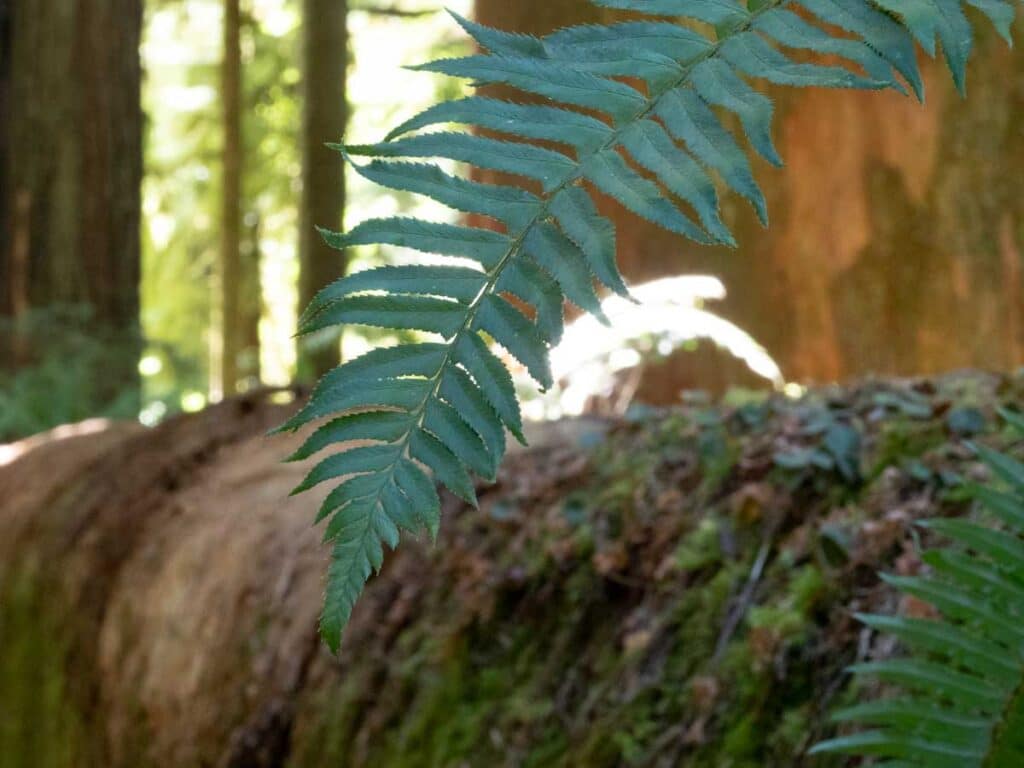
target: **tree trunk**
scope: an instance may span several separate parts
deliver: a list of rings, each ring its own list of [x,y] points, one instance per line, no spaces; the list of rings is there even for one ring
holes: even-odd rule
[[[613,18],[612,12],[600,8],[590,3],[582,3],[575,0],[527,0],[515,3],[506,3],[501,0],[475,0],[475,17],[477,21],[488,26],[534,35],[544,35],[556,29],[577,24],[602,22]]]
[[[251,209],[243,223],[244,237],[241,245],[240,256],[241,272],[239,298],[239,342],[238,369],[239,377],[246,390],[256,387],[261,380],[261,371],[259,326],[263,311],[263,304],[260,268],[261,257],[260,240],[262,229],[262,219],[257,211]]]
[[[142,14],[142,0],[0,0],[0,110],[3,116],[0,132],[0,218],[4,238],[0,242],[0,319],[23,320],[29,311],[60,305],[86,305],[90,310],[89,328],[118,349],[95,376],[100,398],[138,389],[137,366],[139,348],[140,194],[142,159],[141,67],[139,54]],[[9,337],[0,347],[0,368],[32,361],[16,354],[16,346]],[[45,354],[45,350],[21,350],[24,355]]]
[[[346,125],[347,5],[343,0],[303,0],[302,196],[299,249],[300,253],[299,310],[303,309],[320,289],[344,274],[346,265],[345,257],[324,244],[315,227],[340,229],[345,198],[344,165],[339,155],[324,147],[326,141],[341,141]],[[311,347],[304,342],[299,345],[299,380],[314,381],[340,362],[339,346],[336,341],[313,340]]]
[[[224,0],[223,47],[221,69],[221,93],[223,124],[221,206],[220,279],[221,348],[219,388],[224,397],[234,393],[239,383],[239,359],[242,329],[241,316],[241,249],[242,169],[241,82],[242,73],[240,0]]]
[[[735,217],[741,250],[721,255],[721,273],[731,293],[727,306],[729,316],[757,333],[792,378],[826,381],[871,373],[895,374],[930,373],[962,367],[1008,370],[1024,362],[1024,137],[1017,119],[1024,109],[1024,50],[1008,48],[988,26],[980,25],[966,102],[958,97],[943,63],[923,62],[929,96],[926,107],[892,93],[777,92],[777,141],[788,167],[779,171],[761,169],[774,226],[765,234],[746,210]],[[1020,41],[1024,25],[1018,23],[1014,35]]]
[[[600,207],[616,221],[620,264],[633,282],[687,271],[720,275],[730,294],[724,303],[710,308],[744,328],[766,346],[790,380],[828,381],[872,373],[891,374],[929,373],[969,366],[1008,370],[1024,361],[1024,138],[1016,118],[1024,109],[1024,49],[1011,49],[982,21],[970,70],[968,100],[960,100],[942,63],[923,60],[929,98],[926,107],[892,93],[770,88],[776,106],[775,141],[788,167],[777,170],[758,160],[754,168],[767,196],[773,226],[764,231],[745,202],[730,193],[723,196],[724,219],[735,228],[739,249],[701,247],[644,222],[606,198]],[[575,0],[476,0],[476,18],[488,25],[540,34],[560,26],[613,18]],[[673,400],[681,380],[694,384],[685,356],[646,391],[653,400]],[[708,370],[707,381],[722,382],[723,376]],[[1014,30],[1019,41],[1024,35],[1023,21]]]
[[[0,116],[4,116],[0,120],[0,320],[10,313],[9,300],[9,283],[10,279],[7,252],[9,234],[8,223],[9,217],[7,192],[9,181],[8,144],[11,77],[12,56],[11,51],[11,24],[9,0],[0,0]],[[0,330],[0,371],[8,364],[9,351],[6,347],[7,338]]]

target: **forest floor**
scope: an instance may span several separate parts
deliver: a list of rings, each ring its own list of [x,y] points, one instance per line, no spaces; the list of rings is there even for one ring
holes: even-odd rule
[[[800,400],[734,394],[718,406],[695,398],[672,410],[638,410],[622,421],[583,420],[544,425],[534,447],[510,455],[496,485],[480,489],[481,509],[473,512],[449,497],[439,543],[405,543],[367,588],[336,660],[321,647],[314,632],[325,553],[308,524],[318,498],[284,499],[305,468],[278,463],[291,446],[261,434],[287,411],[258,395],[148,430],[116,426],[96,434],[38,443],[0,474],[0,768],[181,766],[325,768],[329,766],[685,766],[695,768],[839,766],[842,760],[805,757],[810,745],[833,732],[828,711],[875,690],[852,690],[843,668],[858,659],[888,657],[899,649],[852,619],[853,611],[929,613],[928,606],[899,598],[876,577],[879,570],[915,573],[925,535],[913,522],[932,516],[974,514],[960,484],[986,476],[965,441],[972,438],[1008,447],[994,409],[1024,401],[1024,377],[968,373],[911,381],[874,381],[812,390]]]

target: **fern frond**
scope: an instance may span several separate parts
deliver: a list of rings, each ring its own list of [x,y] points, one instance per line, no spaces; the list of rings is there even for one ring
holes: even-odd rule
[[[1007,768],[1024,765],[1024,542],[1024,463],[991,449],[976,445],[976,452],[1010,488],[1009,493],[980,485],[972,486],[973,497],[1004,526],[999,530],[964,520],[933,520],[921,524],[957,544],[955,548],[927,551],[922,558],[931,571],[922,577],[884,577],[889,584],[938,608],[943,618],[932,620],[862,614],[856,617],[871,628],[897,638],[916,655],[909,658],[854,666],[852,670],[857,676],[872,676],[897,684],[905,692],[893,698],[851,707],[836,714],[835,721],[866,726],[868,730],[820,743],[811,752],[835,752],[899,760],[925,768]],[[1024,437],[1024,424],[1017,415],[1007,415]]]
[[[370,354],[345,364],[321,380],[308,405],[282,428],[293,430],[329,415],[338,417],[315,433],[295,456],[300,459],[346,441],[370,442],[316,468],[302,488],[326,478],[341,481],[322,509],[336,557],[329,573],[323,632],[333,649],[364,580],[380,565],[382,544],[394,545],[398,528],[437,528],[436,480],[467,500],[474,498],[469,471],[490,478],[502,457],[505,428],[522,441],[521,419],[511,376],[483,339],[494,340],[523,365],[542,388],[551,385],[547,351],[561,336],[563,299],[599,315],[595,281],[623,296],[630,295],[615,263],[615,229],[594,203],[591,188],[611,196],[636,214],[699,243],[735,243],[721,216],[713,175],[748,200],[766,223],[767,209],[742,143],[775,164],[782,164],[771,138],[772,104],[750,81],[837,88],[913,90],[924,95],[915,57],[915,39],[932,53],[938,38],[958,84],[962,84],[970,34],[959,0],[748,0],[594,0],[600,6],[640,12],[643,20],[563,29],[541,38],[495,30],[455,16],[485,53],[424,64],[415,68],[468,79],[479,85],[503,84],[549,104],[521,104],[477,96],[434,106],[397,127],[378,145],[335,146],[360,175],[382,186],[423,195],[457,211],[489,219],[495,228],[456,226],[403,218],[373,219],[344,234],[324,232],[327,243],[340,248],[361,244],[392,244],[472,260],[478,267],[390,266],[343,277],[316,297],[299,322],[302,333],[347,323],[424,331],[441,339]],[[434,157],[522,176],[530,186],[480,183],[449,174],[428,161]],[[1007,33],[1015,6],[1001,0],[968,0]],[[793,59],[790,52],[828,54],[838,65],[819,65]],[[452,123],[497,133],[502,139],[449,130]],[[721,113],[734,114],[740,126],[735,135]],[[439,133],[419,131],[439,124],[447,127]]]

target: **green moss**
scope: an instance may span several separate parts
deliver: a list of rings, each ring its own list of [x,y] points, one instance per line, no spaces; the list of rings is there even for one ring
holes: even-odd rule
[[[293,734],[292,749],[286,768],[335,768],[346,763],[349,759],[355,727],[358,723],[359,711],[359,690],[367,683],[358,676],[351,676],[336,690],[322,690],[307,703],[309,712],[315,717],[311,724],[299,726]]]
[[[675,561],[681,571],[694,571],[717,562],[721,557],[719,523],[714,517],[707,517],[700,521],[696,529],[682,540],[675,554]]]
[[[783,756],[790,756],[797,755],[807,746],[810,727],[812,708],[811,703],[806,705],[786,710],[772,729],[766,735],[766,746],[768,751],[774,755]]]
[[[748,765],[752,766],[758,764],[754,762],[763,741],[754,715],[750,714],[739,720],[726,731],[722,743],[723,766],[733,766],[737,768]]]
[[[806,616],[819,604],[829,591],[829,587],[820,570],[814,566],[807,566],[797,570],[791,581],[789,590],[795,609]]]
[[[795,571],[781,597],[771,604],[752,607],[748,615],[748,623],[751,628],[769,629],[775,633],[780,640],[791,640],[800,638],[810,623],[810,613],[828,589],[819,570],[813,566],[806,566]]]
[[[622,760],[627,765],[641,765],[647,755],[651,743],[656,740],[660,728],[659,724],[648,720],[641,719],[637,722],[631,723],[629,727],[622,727],[616,730],[612,738]]]
[[[885,422],[882,426],[872,458],[869,478],[876,477],[889,466],[900,465],[912,459],[918,458],[948,441],[947,434],[941,422],[913,420],[906,418],[894,418]]]
[[[32,569],[24,568],[14,572],[0,594],[0,768],[81,768],[98,764],[85,738],[86,730],[69,693],[66,672],[67,655],[66,632],[61,631],[52,602],[43,599],[45,591]]]
[[[524,768],[544,768],[559,765],[568,751],[569,744],[565,730],[553,721],[552,725],[541,733],[537,743],[533,745],[523,761]]]

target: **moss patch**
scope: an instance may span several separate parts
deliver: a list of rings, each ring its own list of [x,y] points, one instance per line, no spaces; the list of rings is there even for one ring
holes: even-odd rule
[[[81,716],[72,703],[67,672],[69,638],[61,629],[61,622],[55,606],[48,599],[34,568],[25,567],[11,573],[0,594],[0,768],[80,768],[98,764],[90,760],[90,750]]]

